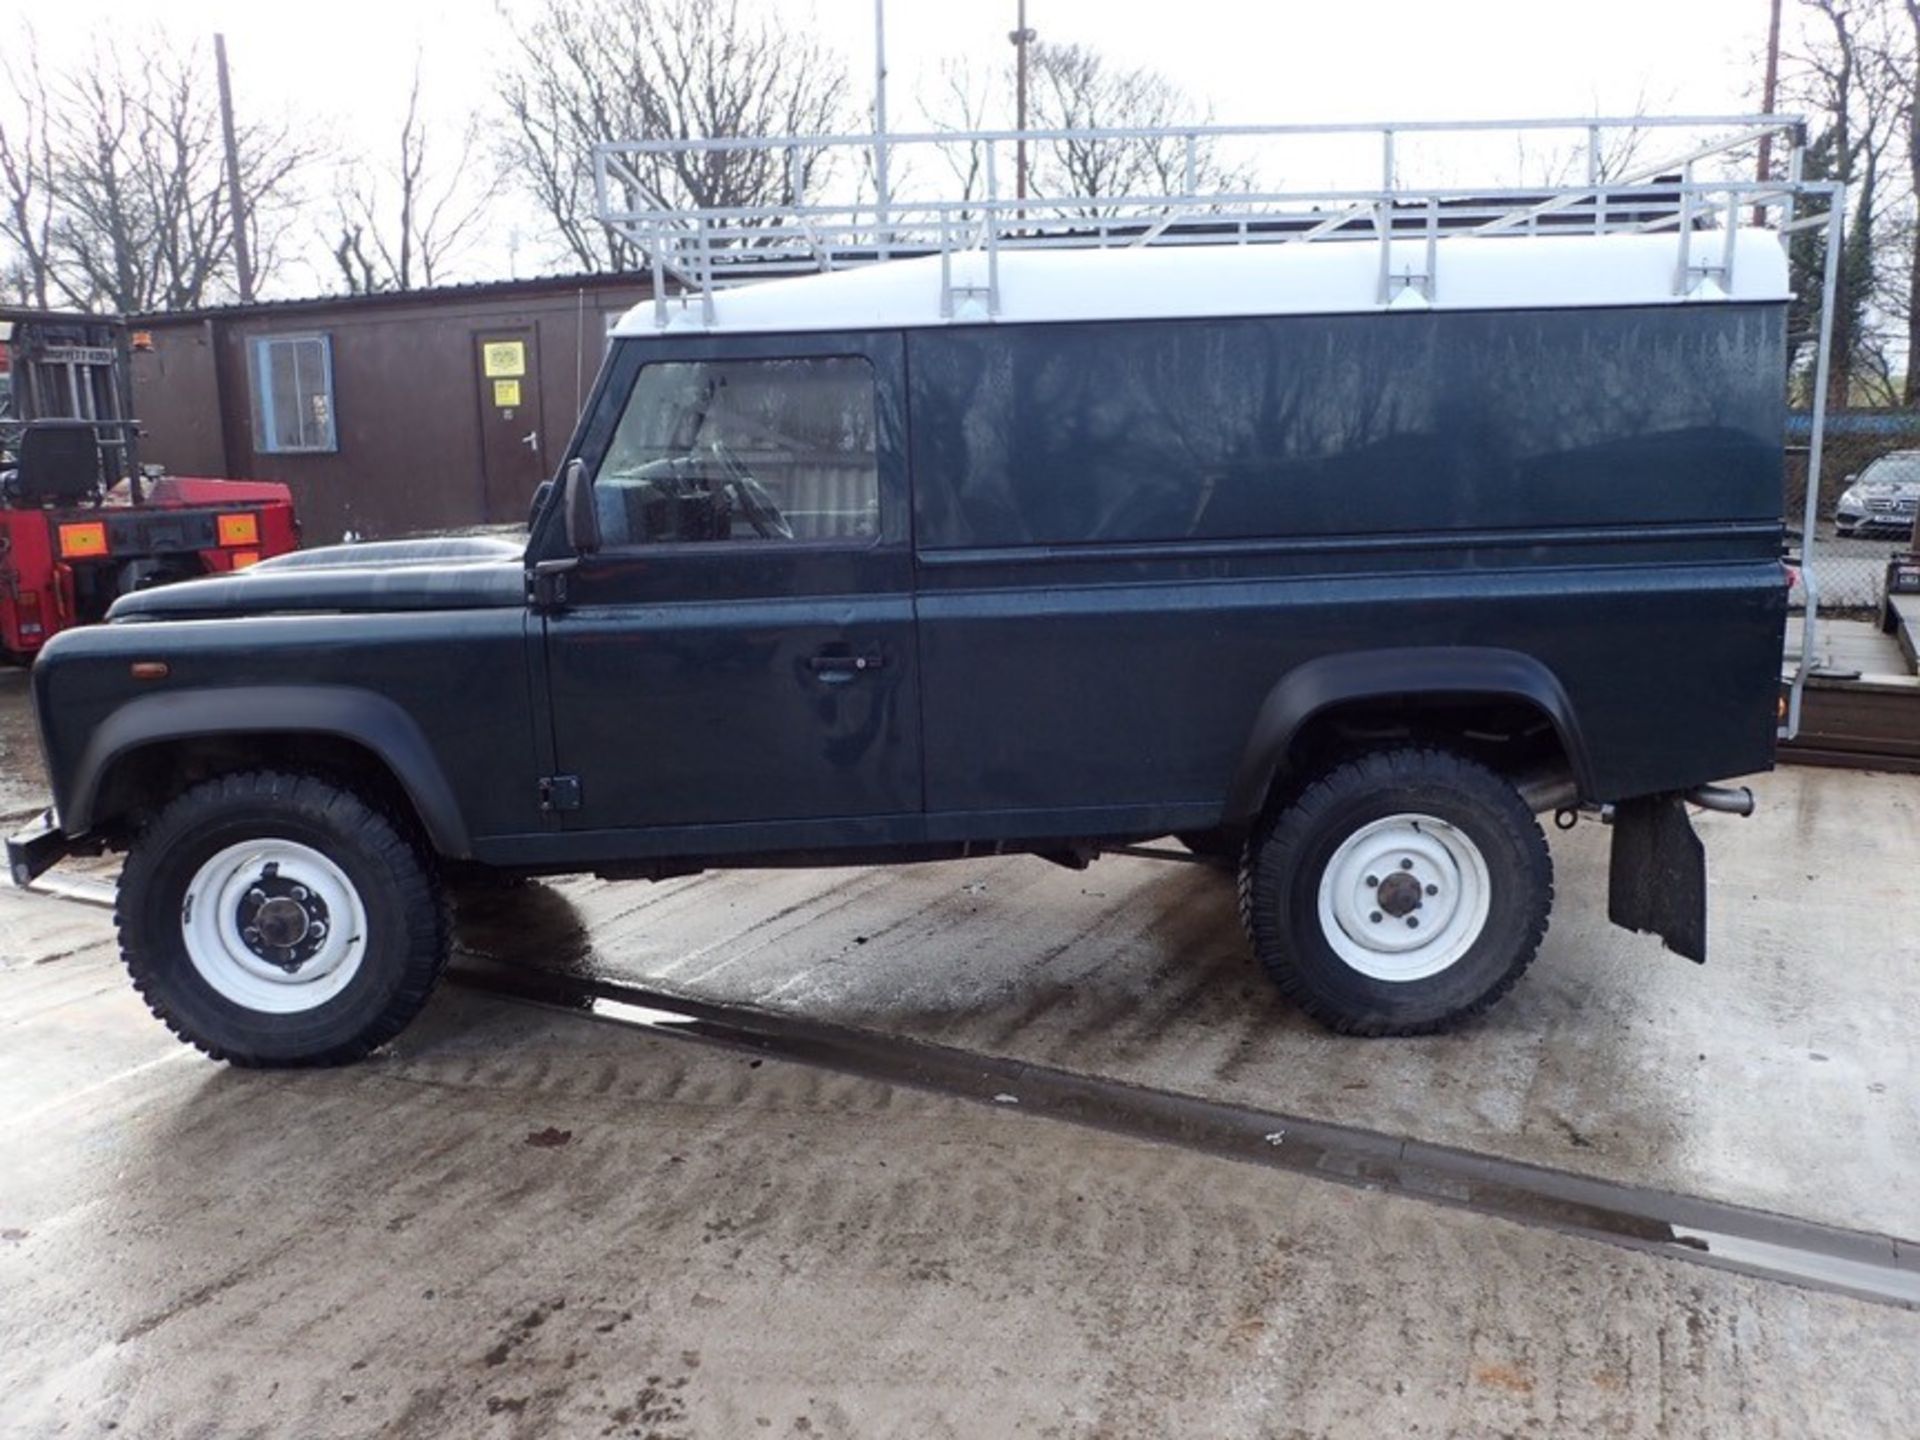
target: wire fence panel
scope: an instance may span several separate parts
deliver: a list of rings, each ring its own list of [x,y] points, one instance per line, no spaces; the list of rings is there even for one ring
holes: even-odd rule
[[[1819,523],[1812,549],[1812,564],[1818,568],[1819,611],[1823,614],[1858,614],[1877,610],[1883,601],[1889,559],[1914,548],[1915,505],[1920,502],[1920,411],[1848,410],[1828,414],[1818,500]],[[1787,420],[1784,510],[1791,533],[1797,541],[1807,488],[1811,416],[1795,410]],[[1802,608],[1804,600],[1797,586],[1789,603]]]

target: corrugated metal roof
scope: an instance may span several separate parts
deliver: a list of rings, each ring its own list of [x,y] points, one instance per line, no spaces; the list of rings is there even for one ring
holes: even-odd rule
[[[651,295],[650,275],[641,271],[589,272],[470,283],[358,295],[336,294],[205,307],[182,311],[153,312],[128,317],[131,324],[150,326],[287,313],[370,309],[451,301],[506,299],[583,290],[595,291],[636,289]]]

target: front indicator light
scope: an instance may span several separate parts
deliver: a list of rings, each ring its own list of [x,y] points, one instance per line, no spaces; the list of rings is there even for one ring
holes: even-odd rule
[[[217,520],[217,536],[219,545],[223,547],[240,546],[257,546],[259,542],[258,516],[250,513],[220,515]]]
[[[259,563],[261,556],[257,550],[235,551],[231,558],[232,568],[236,570],[247,568]]]

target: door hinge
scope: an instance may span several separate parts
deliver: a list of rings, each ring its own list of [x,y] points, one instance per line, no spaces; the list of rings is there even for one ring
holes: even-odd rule
[[[577,811],[581,806],[581,787],[579,777],[571,775],[541,777],[538,783],[540,807],[543,812]]]
[[[578,563],[577,556],[536,562],[528,575],[528,598],[538,610],[552,610],[565,608],[568,598],[568,576]]]

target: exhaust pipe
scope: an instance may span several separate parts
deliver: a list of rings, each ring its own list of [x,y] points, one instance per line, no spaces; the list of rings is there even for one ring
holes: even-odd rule
[[[1557,770],[1530,773],[1516,778],[1515,786],[1522,799],[1535,814],[1569,809],[1577,805],[1579,798],[1578,786],[1571,773]]]
[[[1754,793],[1747,786],[1729,787],[1702,785],[1686,793],[1683,798],[1690,804],[1705,810],[1750,817],[1756,809]]]

